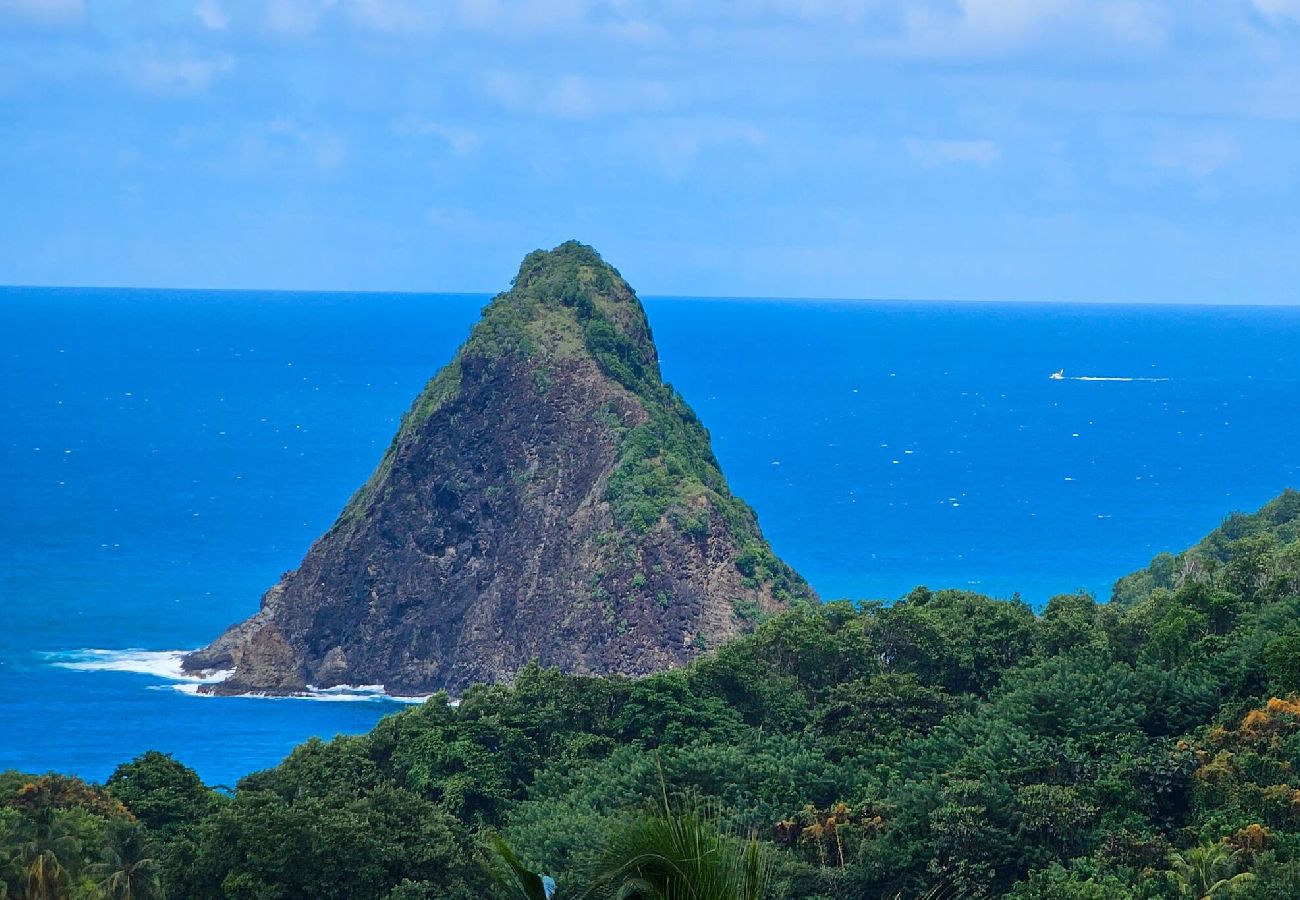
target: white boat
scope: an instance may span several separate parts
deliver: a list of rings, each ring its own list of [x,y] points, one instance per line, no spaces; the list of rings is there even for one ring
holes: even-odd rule
[[[1064,371],[1063,369],[1050,374],[1050,379],[1055,380],[1065,380]]]

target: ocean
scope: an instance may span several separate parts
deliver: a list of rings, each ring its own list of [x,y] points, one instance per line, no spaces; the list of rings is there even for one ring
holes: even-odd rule
[[[297,562],[378,460],[412,398],[462,342],[488,296],[0,288],[0,370],[4,387],[0,477],[0,769],[56,770],[102,781],[116,765],[152,748],[172,753],[212,784],[231,785],[311,736],[363,731],[400,705],[373,691],[337,692],[311,699],[203,698],[175,675],[177,652],[199,646],[256,609],[261,593]],[[1083,589],[1106,598],[1115,578],[1198,539],[1232,510],[1252,510],[1300,479],[1300,308],[645,299],[666,376],[702,416],[732,488],[755,508],[772,545],[826,597],[895,599],[916,585],[965,588],[1042,605],[1053,594]]]

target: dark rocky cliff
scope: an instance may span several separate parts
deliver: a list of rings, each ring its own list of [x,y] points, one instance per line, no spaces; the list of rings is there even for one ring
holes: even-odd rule
[[[772,554],[749,507],[731,494],[712,454],[707,433],[681,397],[661,380],[656,350],[640,303],[623,279],[589,247],[572,242],[526,256],[511,290],[493,299],[457,356],[420,393],[377,469],[299,566],[264,595],[260,611],[185,660],[190,670],[234,668],[218,692],[284,692],[343,684],[382,684],[393,693],[458,692],[470,683],[508,681],[530,658],[575,673],[639,675],[666,668],[751,627],[756,618],[814,597],[806,582]]]

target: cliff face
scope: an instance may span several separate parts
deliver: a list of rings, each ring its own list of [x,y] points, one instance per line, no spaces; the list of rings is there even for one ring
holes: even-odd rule
[[[526,256],[511,290],[494,299],[460,351],[418,396],[377,469],[295,571],[265,594],[260,611],[185,660],[189,670],[234,668],[234,675],[214,688],[220,692],[284,692],[343,684],[382,684],[392,693],[413,694],[507,680],[531,658],[575,673],[640,675],[685,662],[701,650],[746,630],[761,616],[814,597],[806,582],[772,554],[749,507],[730,493],[712,453],[707,433],[684,401],[661,379],[655,347],[640,303],[623,279],[590,248],[572,242]]]

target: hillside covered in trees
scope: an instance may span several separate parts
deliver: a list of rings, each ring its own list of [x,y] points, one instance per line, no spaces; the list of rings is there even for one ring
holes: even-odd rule
[[[609,881],[610,850],[633,848],[674,812],[722,832],[717,842],[750,855],[767,897],[1010,897],[1026,900],[1196,897],[1291,898],[1300,894],[1300,496],[1288,491],[1255,515],[1235,515],[1197,546],[1120,581],[1110,604],[1082,595],[1057,596],[1037,615],[1023,603],[920,587],[895,604],[835,602],[792,610],[681,668],[639,679],[579,677],[528,665],[511,686],[473,686],[451,707],[445,695],[385,719],[370,734],[307,742],[276,768],[248,776],[232,791],[211,790],[178,761],[154,752],[121,766],[103,787],[56,775],[0,776],[0,833],[5,851],[4,888],[10,897],[461,898],[513,895],[489,876],[508,857],[557,880],[557,896],[657,896],[651,883]],[[753,896],[743,887],[707,896]]]

